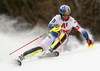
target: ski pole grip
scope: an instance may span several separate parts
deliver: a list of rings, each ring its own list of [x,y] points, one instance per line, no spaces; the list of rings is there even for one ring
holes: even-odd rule
[[[53,31],[57,32],[61,30],[61,26],[60,26],[57,28],[55,27],[50,30],[49,32],[52,32]]]

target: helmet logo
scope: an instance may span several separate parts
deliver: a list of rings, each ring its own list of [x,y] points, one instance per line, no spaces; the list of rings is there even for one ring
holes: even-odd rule
[[[67,13],[69,11],[67,7],[64,8],[64,10],[66,10]]]

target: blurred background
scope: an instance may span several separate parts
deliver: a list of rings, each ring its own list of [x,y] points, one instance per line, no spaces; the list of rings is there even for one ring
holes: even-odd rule
[[[45,25],[47,26],[49,22],[52,18],[53,17],[57,14],[59,14],[59,8],[60,6],[66,4],[64,5],[69,5],[71,8],[71,16],[75,18],[83,28],[89,29],[93,35],[95,40],[97,41],[100,40],[100,0],[0,0],[0,15],[4,14],[5,15],[10,16],[12,18],[18,18],[18,20],[22,22],[23,21],[28,22],[29,25],[27,25],[21,28],[27,29],[31,29],[34,28],[34,27],[37,23],[41,25]],[[79,32],[75,30],[72,30],[70,34],[72,35],[76,35],[77,37],[79,36]],[[19,25],[19,23],[16,23],[15,26]],[[23,25],[25,24],[24,22]]]

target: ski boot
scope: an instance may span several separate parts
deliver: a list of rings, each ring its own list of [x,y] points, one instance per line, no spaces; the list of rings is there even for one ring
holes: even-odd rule
[[[24,58],[22,54],[19,56],[17,56],[19,57],[15,59],[16,63],[20,66],[22,65],[22,62],[20,61],[24,60]]]
[[[52,55],[52,54],[57,57],[58,55],[59,57],[59,52],[58,51],[54,51],[52,48],[50,49],[46,52],[46,55]]]

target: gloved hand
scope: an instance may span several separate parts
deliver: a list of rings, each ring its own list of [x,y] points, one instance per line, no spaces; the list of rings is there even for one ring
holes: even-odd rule
[[[93,47],[93,41],[89,39],[91,38],[87,38],[86,40],[88,44],[88,47],[91,48]]]
[[[53,23],[52,28],[56,27],[57,28],[61,26],[57,24],[54,24]]]
[[[57,24],[53,24],[52,26],[52,30],[49,32],[53,31],[57,32],[61,30],[61,26]]]

